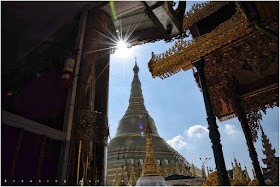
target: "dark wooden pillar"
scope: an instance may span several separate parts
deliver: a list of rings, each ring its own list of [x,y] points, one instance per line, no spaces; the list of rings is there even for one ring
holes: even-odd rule
[[[207,114],[208,127],[209,131],[209,136],[212,143],[212,149],[213,149],[216,166],[219,178],[219,184],[223,186],[230,186],[230,182],[228,177],[223,154],[221,142],[220,144],[220,135],[216,121],[216,117],[214,115],[208,90],[208,89],[204,72],[204,59],[202,59],[194,63],[199,75],[201,87],[204,99],[205,106]]]
[[[74,142],[77,141],[82,140],[82,155],[80,161],[80,168],[84,167],[88,155],[90,155],[90,167],[85,170],[81,170],[79,176],[79,180],[87,178],[87,181],[84,181],[84,185],[88,185],[90,180],[92,184],[105,186],[106,157],[108,130],[107,116],[109,81],[109,74],[110,46],[115,44],[109,38],[113,38],[112,34],[115,34],[114,25],[110,16],[102,10],[93,9],[88,11],[86,27],[84,39],[83,50],[80,66],[76,99],[72,134],[71,143],[70,149],[74,149]],[[68,185],[76,185],[76,179],[74,182],[73,178],[77,179],[77,164],[68,169],[73,173],[68,173]],[[71,152],[71,158],[78,161],[78,152]],[[90,141],[92,141],[92,147],[88,146]],[[83,176],[83,173],[87,173],[87,176]]]
[[[236,97],[232,97],[233,105],[235,113],[237,116],[241,124],[245,137],[249,152],[250,157],[252,161],[253,165],[256,175],[257,180],[259,181],[259,185],[262,186],[266,185],[265,184],[263,177],[263,176],[259,163],[257,153],[254,146],[251,132],[249,128],[248,122],[242,107],[241,104],[241,100]]]
[[[60,183],[60,185],[66,185],[67,181],[66,179],[68,174],[69,174],[69,170],[73,169],[72,164],[73,166],[73,162],[71,162],[69,156],[73,154],[70,151],[70,145],[74,143],[70,143],[71,137],[72,126],[74,112],[74,108],[77,88],[78,82],[79,69],[80,67],[81,58],[83,50],[82,51],[83,45],[87,19],[87,11],[84,12],[81,12],[78,31],[76,40],[75,51],[78,50],[78,52],[76,60],[75,70],[75,74],[72,87],[68,90],[67,100],[66,103],[64,120],[63,131],[66,132],[66,138],[65,142],[62,143],[61,147],[59,165],[60,163],[58,170],[58,179]],[[75,146],[72,146],[72,152],[73,150]],[[71,166],[68,168],[69,163]]]
[[[20,132],[16,146],[15,151],[13,156],[13,160],[12,165],[10,172],[10,178],[8,182],[9,186],[10,185],[12,184],[12,180],[14,180],[15,171],[16,167],[19,154],[21,147],[22,142],[24,133],[24,129],[22,128],[21,127]]]

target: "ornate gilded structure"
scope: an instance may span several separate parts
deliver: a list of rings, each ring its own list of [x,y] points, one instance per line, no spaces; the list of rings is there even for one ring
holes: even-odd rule
[[[148,66],[153,77],[157,76],[163,79],[168,77],[178,72],[182,69],[186,71],[196,66],[197,73],[194,71],[195,80],[203,93],[207,114],[210,138],[213,145],[213,149],[216,161],[217,170],[224,170],[218,174],[225,173],[225,167],[224,160],[220,143],[220,136],[217,128],[215,116],[221,121],[223,121],[234,117],[238,117],[242,127],[259,184],[264,185],[263,175],[260,168],[257,154],[253,143],[257,138],[257,134],[262,116],[261,112],[266,112],[267,108],[272,108],[279,105],[279,58],[278,41],[279,19],[279,2],[246,2],[240,1],[236,2],[220,2],[204,3],[199,5],[195,5],[187,15],[184,20],[185,29],[189,29],[192,35],[193,39],[188,41],[182,40],[177,41],[174,46],[163,54],[156,55],[153,53]],[[227,175],[219,178],[224,185],[229,185]]]
[[[133,69],[134,73],[134,77],[131,86],[131,91],[128,108],[122,119],[120,120],[116,135],[109,143],[108,148],[107,177],[107,184],[112,185],[116,170],[123,165],[124,180],[126,185],[131,184],[131,185],[135,184],[143,171],[143,175],[153,175],[158,172],[165,177],[176,173],[186,169],[186,166],[190,165],[186,160],[159,136],[154,120],[151,117],[145,107],[142,93],[141,84],[138,74],[139,72],[139,68],[136,63]],[[201,176],[201,171],[197,167],[193,166],[197,176]],[[157,168],[153,168],[152,173],[149,167],[157,165]],[[152,161],[152,166],[146,163]],[[147,132],[147,140],[144,132]],[[150,130],[146,129],[149,124]],[[151,155],[153,155],[154,159],[152,159]]]
[[[182,40],[177,41],[174,46],[163,54],[156,55],[152,52],[152,57],[149,63],[149,68],[152,75],[154,77],[158,76],[163,79],[168,77],[178,72],[182,69],[186,71],[193,67],[192,63],[198,60],[202,57],[218,49],[222,46],[229,44],[233,41],[247,34],[252,31],[246,18],[242,10],[237,5],[236,12],[231,18],[209,33],[202,35],[191,40],[186,41]]]
[[[247,184],[251,181],[249,180],[248,182],[248,178],[249,176],[247,174],[248,174],[247,169],[245,170],[246,174],[246,176],[245,176],[244,172],[241,167],[240,162],[238,165],[236,158],[234,158],[234,164],[232,163],[233,179],[231,181],[231,185],[234,186],[240,186],[240,185],[244,186],[249,185]]]
[[[186,30],[195,23],[205,18],[219,9],[223,6],[227,4],[229,2],[220,2],[209,1],[202,3],[198,3],[194,4],[188,12],[186,12],[183,23],[183,29]]]
[[[230,175],[229,170],[228,172],[230,180],[230,185],[233,186],[249,186],[258,185],[258,181],[254,179],[254,180],[251,181],[246,167],[245,165],[245,170],[242,170],[240,163],[238,164],[237,160],[234,157],[234,163],[230,163],[232,164],[232,178]],[[216,171],[211,173],[209,173],[207,178],[203,185],[204,186],[218,186],[219,184],[218,176]]]
[[[213,172],[208,176],[206,180],[203,184],[202,186],[217,186],[219,185],[219,181],[217,173],[217,171],[216,171],[214,172]]]

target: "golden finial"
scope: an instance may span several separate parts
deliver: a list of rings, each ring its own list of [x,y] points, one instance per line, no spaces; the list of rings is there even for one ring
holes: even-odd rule
[[[233,175],[233,179],[234,179],[238,178],[236,176],[236,168],[234,166],[233,162],[231,162],[232,166]]]
[[[143,164],[142,176],[160,176],[160,174],[158,170],[158,166],[155,159],[154,160],[152,146],[152,141],[151,132],[152,134],[151,128],[149,123],[148,122],[146,129],[146,156],[145,160]]]

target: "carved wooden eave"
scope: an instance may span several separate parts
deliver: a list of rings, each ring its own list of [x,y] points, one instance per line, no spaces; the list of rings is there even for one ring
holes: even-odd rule
[[[192,64],[203,57],[205,60],[205,65],[204,70],[214,114],[221,121],[230,119],[236,116],[233,106],[232,98],[239,98],[243,109],[246,115],[253,139],[256,140],[259,121],[262,117],[261,111],[265,113],[268,108],[272,108],[279,105],[279,43],[271,37],[259,31],[253,30],[242,9],[236,4],[236,13],[229,19],[221,24],[209,33],[203,35],[189,41],[178,40],[173,47],[163,54],[156,55],[152,53],[152,57],[148,65],[153,77],[158,76],[163,79],[168,77],[176,73],[182,69],[186,71],[194,66]],[[279,33],[279,23],[278,19],[269,19],[270,21],[264,22],[264,26],[275,33]],[[263,5],[268,13],[272,6]]]
[[[156,55],[152,53],[152,57],[148,65],[153,77],[159,76],[162,79],[166,78],[178,72],[182,69],[186,71],[187,70],[193,67],[192,63],[198,60],[202,57],[207,55],[225,45],[229,45],[233,41],[238,39],[250,33],[252,30],[249,26],[249,24],[242,10],[238,6],[236,13],[228,20],[221,24],[211,32],[198,37],[192,40],[187,41],[181,40],[177,41],[174,46],[163,54]]]
[[[194,4],[188,12],[186,12],[183,22],[183,29],[186,30],[195,23],[205,18],[221,8],[223,6],[229,3],[227,2],[214,2],[209,1],[202,3],[198,3]]]
[[[259,121],[262,117],[261,111],[265,113],[268,108],[272,108],[279,105],[279,56],[278,41],[260,32],[255,31],[231,43],[231,45],[224,46],[208,55],[205,58],[205,75],[207,84],[209,88],[209,92],[214,114],[222,121],[235,117],[235,112],[232,106],[231,94],[234,93],[237,97],[241,99],[242,108],[246,114],[250,129],[254,138],[257,138],[256,130],[259,126]],[[279,27],[278,23],[276,22],[268,26],[268,28],[276,32],[278,31]]]

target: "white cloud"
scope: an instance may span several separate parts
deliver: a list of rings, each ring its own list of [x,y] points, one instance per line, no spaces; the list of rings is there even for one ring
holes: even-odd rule
[[[209,131],[207,128],[207,127],[200,125],[196,125],[192,126],[187,130],[183,132],[189,137],[201,138],[207,135]]]
[[[187,144],[184,140],[184,139],[181,135],[177,135],[179,136],[175,136],[174,138],[168,140],[167,143],[172,147],[177,150],[179,150],[185,147]]]
[[[230,124],[226,124],[225,127],[225,132],[230,135],[231,135],[235,134],[239,131],[235,130],[235,126]]]

